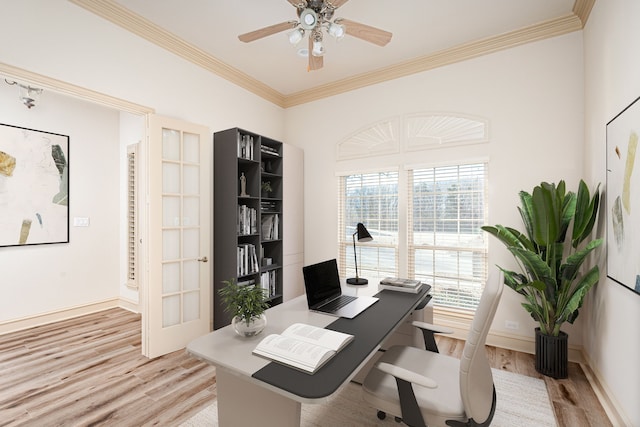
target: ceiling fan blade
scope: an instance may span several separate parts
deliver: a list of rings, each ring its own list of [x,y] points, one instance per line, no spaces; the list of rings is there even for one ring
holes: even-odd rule
[[[293,28],[297,25],[297,21],[289,21],[281,23],[262,28],[254,31],[239,35],[238,37],[240,41],[245,42],[251,42],[264,37]]]
[[[302,8],[306,7],[306,1],[302,0],[287,0],[290,4],[297,8],[299,8],[300,5],[302,5]]]
[[[340,24],[344,25],[346,34],[350,35],[380,46],[384,46],[392,39],[392,33],[384,30],[363,24],[350,20],[342,18],[338,20]]]
[[[313,46],[313,38],[309,36],[309,42],[308,55],[309,59],[308,64],[308,69],[309,71],[318,70],[322,68],[323,66],[323,56],[315,56],[312,54]]]
[[[328,0],[328,4],[329,2],[333,8],[336,9],[338,8],[347,2],[349,0]]]

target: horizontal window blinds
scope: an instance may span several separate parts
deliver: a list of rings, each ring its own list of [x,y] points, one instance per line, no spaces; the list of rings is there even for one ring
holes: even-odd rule
[[[408,275],[432,285],[432,292],[436,305],[465,309],[476,309],[487,275],[487,240],[485,234],[480,228],[486,221],[487,179],[487,168],[485,163],[414,169],[408,171]]]
[[[397,275],[398,255],[398,171],[347,175],[340,177],[339,237],[339,262],[342,277],[355,277],[355,265],[353,247],[353,235],[359,222],[363,223],[373,238],[370,242],[362,243],[356,242],[356,246],[359,276],[367,278],[370,283],[377,283],[381,278]]]

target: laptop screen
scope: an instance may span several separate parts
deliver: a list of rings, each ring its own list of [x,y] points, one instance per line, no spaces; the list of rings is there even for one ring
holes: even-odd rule
[[[336,258],[322,262],[303,267],[303,273],[306,293],[309,307],[313,307],[322,302],[341,295],[341,289]]]

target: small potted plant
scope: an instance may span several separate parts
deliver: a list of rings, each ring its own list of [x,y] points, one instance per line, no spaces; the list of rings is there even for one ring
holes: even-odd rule
[[[237,283],[234,278],[222,282],[226,285],[219,290],[219,294],[225,307],[225,310],[233,315],[232,324],[236,332],[240,335],[245,337],[249,337],[257,335],[266,327],[267,321],[264,312],[269,306],[266,301],[265,290],[254,284],[243,285]]]
[[[273,191],[273,189],[270,181],[262,181],[261,183],[261,187],[262,193],[264,197],[269,197],[271,192]]]

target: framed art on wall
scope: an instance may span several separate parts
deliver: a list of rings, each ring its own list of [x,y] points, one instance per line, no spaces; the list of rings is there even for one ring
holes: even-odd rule
[[[69,137],[64,135],[24,128],[12,125],[0,124],[0,246],[11,246],[68,243],[69,239]]]
[[[606,127],[606,149],[607,175],[606,196],[607,240],[607,276],[618,283],[640,294],[640,169],[640,164],[636,163],[639,136],[640,132],[640,103],[638,98],[609,122]]]

